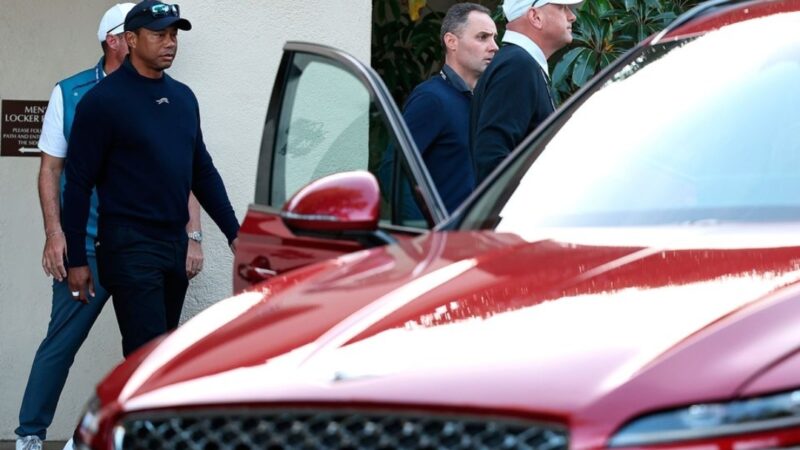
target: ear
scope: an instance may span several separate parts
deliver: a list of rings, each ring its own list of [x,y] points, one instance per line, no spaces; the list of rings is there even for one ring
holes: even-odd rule
[[[122,45],[122,43],[123,37],[118,37],[114,35],[108,34],[107,33],[105,40],[105,42],[109,49],[116,50],[117,50],[120,45]]]
[[[526,18],[533,27],[537,29],[542,29],[543,25],[543,17],[541,13],[538,9],[534,8],[529,8],[526,14]]]
[[[138,37],[135,32],[129,31],[125,31],[124,34],[124,38],[129,48],[135,48],[137,43]]]
[[[446,47],[448,51],[455,51],[457,46],[458,40],[458,38],[454,33],[450,32],[446,32],[443,39],[444,41],[445,47]]]

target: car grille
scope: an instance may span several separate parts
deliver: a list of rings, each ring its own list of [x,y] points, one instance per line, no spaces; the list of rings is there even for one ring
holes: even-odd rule
[[[240,449],[290,449],[294,450],[317,449],[373,449],[377,450],[400,449],[516,449],[549,450],[567,449],[567,432],[561,427],[515,420],[488,418],[388,412],[328,412],[298,410],[274,412],[230,411],[164,413],[134,416],[125,419],[115,432],[116,448],[126,450],[153,449],[200,449],[205,450]]]

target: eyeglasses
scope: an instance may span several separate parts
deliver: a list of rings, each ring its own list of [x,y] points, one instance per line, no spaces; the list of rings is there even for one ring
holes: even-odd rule
[[[151,6],[147,8],[143,8],[137,11],[135,15],[138,16],[149,14],[152,18],[175,17],[180,17],[179,5],[175,4],[166,4],[160,3]]]
[[[150,7],[149,10],[152,17],[157,18],[169,16],[180,17],[179,9],[179,5],[175,4],[157,4]]]

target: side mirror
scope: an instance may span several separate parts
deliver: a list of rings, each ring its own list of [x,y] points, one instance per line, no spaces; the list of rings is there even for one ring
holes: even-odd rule
[[[298,233],[334,238],[364,235],[378,232],[378,222],[380,214],[380,192],[377,180],[371,173],[364,171],[354,171],[330,175],[314,181],[295,193],[283,207],[281,216],[286,226]]]

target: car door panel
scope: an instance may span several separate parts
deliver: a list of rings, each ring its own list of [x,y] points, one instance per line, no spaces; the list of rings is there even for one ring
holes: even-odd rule
[[[393,170],[383,171],[395,179],[383,180],[380,228],[395,238],[406,239],[421,234],[447,218],[447,213],[400,114],[382,81],[373,70],[346,53],[328,47],[306,43],[290,42],[285,45],[283,58],[276,78],[264,128],[258,166],[255,198],[241,227],[234,262],[234,291],[238,292],[251,285],[274,275],[319,261],[363,249],[363,245],[351,240],[298,236],[284,224],[280,216],[281,208],[291,195],[309,182],[334,173],[356,170],[368,170],[380,179],[389,147],[398,155]],[[398,205],[404,198],[398,190],[400,185],[414,192],[418,208],[425,213],[416,217],[402,217]]]

